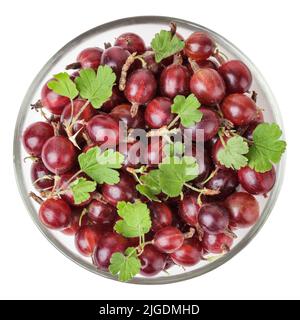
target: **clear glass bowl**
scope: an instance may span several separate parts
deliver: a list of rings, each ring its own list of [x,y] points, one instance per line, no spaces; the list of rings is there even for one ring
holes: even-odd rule
[[[23,100],[16,123],[14,141],[14,161],[16,177],[21,196],[30,215],[37,226],[44,235],[59,251],[79,265],[99,275],[116,280],[110,273],[99,270],[92,264],[91,259],[80,256],[74,246],[73,238],[56,231],[52,231],[45,228],[38,219],[38,207],[28,196],[28,192],[33,189],[30,178],[30,162],[24,163],[23,159],[26,155],[21,144],[21,136],[24,128],[29,124],[40,119],[40,114],[30,110],[30,104],[39,99],[41,86],[54,74],[62,71],[67,64],[75,60],[77,55],[83,48],[93,46],[102,46],[103,42],[113,41],[121,33],[132,31],[142,35],[148,44],[155,33],[162,29],[168,29],[168,24],[172,21],[176,22],[179,33],[185,37],[195,31],[205,31],[213,38],[222,52],[232,59],[239,59],[245,62],[251,70],[253,77],[253,83],[252,87],[258,94],[258,105],[264,108],[266,121],[276,122],[282,127],[282,121],[276,101],[270,89],[255,65],[235,46],[218,34],[198,24],[174,18],[153,16],[142,16],[122,19],[101,25],[82,34],[68,43],[53,56],[40,71],[31,84]],[[169,274],[161,273],[155,277],[147,278],[140,276],[134,278],[130,283],[143,284],[160,284],[176,282],[196,277],[212,270],[229,260],[245,247],[261,228],[270,214],[279,193],[284,171],[284,158],[276,168],[277,176],[276,184],[266,200],[263,196],[258,197],[261,209],[261,217],[253,227],[237,232],[238,236],[231,251],[212,262],[202,262],[193,267],[184,269],[175,266],[168,270]]]

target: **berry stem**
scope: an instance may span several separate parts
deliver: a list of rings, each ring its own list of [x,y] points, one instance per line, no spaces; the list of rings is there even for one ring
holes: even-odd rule
[[[75,63],[68,64],[65,68],[66,70],[79,69],[81,68],[81,63],[79,62],[73,62]]]
[[[218,133],[218,135],[222,144],[222,145],[225,149],[226,145],[225,142],[223,138],[222,132],[219,130]]]
[[[112,44],[109,42],[105,42],[104,44],[104,48],[107,49],[112,47]]]
[[[251,98],[256,104],[257,100],[257,96],[258,96],[257,92],[253,90],[251,96]]]
[[[40,159],[38,157],[32,156],[27,156],[26,158],[25,156],[23,160],[25,164],[28,159],[29,159],[34,162],[36,162]]]
[[[230,247],[226,244],[224,242],[221,246],[222,253],[225,254],[229,252],[230,251]]]
[[[139,184],[143,185],[143,184],[139,178],[135,170],[136,169],[130,168],[132,167],[127,167],[126,169],[129,173],[133,175],[136,180]]]
[[[86,132],[83,132],[82,135],[83,138],[86,142],[88,147],[89,146],[93,144],[93,143],[89,136],[88,136]]]
[[[227,119],[223,118],[221,120],[222,124],[226,127],[225,128],[230,130],[231,129],[234,127],[233,123]]]
[[[66,183],[66,187],[64,189],[65,191],[66,190],[71,182],[79,175],[83,173],[83,171],[81,170],[77,171]],[[59,194],[63,191],[63,189],[61,187],[54,193]],[[55,184],[53,189],[55,190]]]
[[[37,111],[39,110],[37,109],[43,108],[43,106],[41,102],[41,100],[39,100],[35,103],[30,105],[31,106],[31,110],[33,110],[33,109]]]
[[[67,182],[66,184],[67,186],[77,177],[84,172],[81,170],[80,170],[74,174]]]
[[[104,198],[101,193],[97,192],[93,192],[91,195],[92,199],[96,200],[105,204],[109,203],[104,199]]]
[[[68,134],[69,141],[70,140],[73,144],[73,145],[79,149],[80,151],[81,149],[77,143],[76,139],[77,137],[84,127],[82,126],[75,134],[71,135]]]
[[[52,175],[45,175],[41,177],[40,177],[31,183],[33,184],[33,185],[42,180],[53,180],[54,178],[54,176]]]
[[[205,188],[205,187],[202,189],[197,188],[187,183],[184,183],[184,187],[185,186],[194,191],[198,193],[199,193],[197,201],[198,205],[201,206],[202,204],[201,196],[204,195],[212,196],[215,195],[219,194],[221,192],[218,189],[216,190]]]
[[[60,134],[59,135],[60,127],[60,123],[52,122],[51,123],[51,124],[53,128],[54,132],[54,136],[59,136]]]
[[[202,228],[198,222],[195,226],[198,236],[199,241],[202,241],[204,234],[204,232]]]
[[[128,71],[135,60],[139,60],[142,64],[143,69],[144,68],[147,68],[147,64],[143,58],[143,55],[137,55],[137,52],[134,52],[128,57],[122,68],[121,74],[119,82],[119,89],[120,91],[124,91],[126,86],[126,82]]]
[[[39,204],[40,204],[40,205],[44,202],[42,198],[38,196],[33,192],[29,192],[28,196],[30,197]]]
[[[149,130],[151,131],[147,132],[146,137],[151,137],[164,136],[166,137],[170,135],[178,133],[178,132],[180,129],[179,128],[175,128],[170,130],[165,126],[164,126],[159,129]]]
[[[180,118],[180,117],[178,114],[169,124],[167,127],[169,129],[173,127],[177,122]]]
[[[194,191],[200,193],[202,192],[202,190],[191,185],[187,183],[184,183],[185,186]]]
[[[173,64],[180,65],[182,65],[183,61],[182,57],[180,53],[176,53],[178,54],[175,54],[173,60]]]
[[[190,230],[188,232],[184,233],[184,239],[188,239],[193,237],[195,233],[195,229],[194,228],[190,228]]]
[[[228,57],[222,52],[217,48],[216,47],[215,53],[214,51],[213,57],[217,60],[220,65],[221,65],[228,61]]]
[[[199,64],[198,66],[197,62],[190,58],[188,60],[192,69],[194,73],[197,73],[200,69]]]
[[[232,231],[228,228],[224,230],[224,234],[234,239],[238,238],[237,237],[237,235]]]
[[[72,126],[76,123],[81,115],[87,107],[89,104],[90,103],[89,100],[87,100],[84,105],[83,105],[79,111],[74,117],[72,120],[71,125],[72,123]]]
[[[143,253],[145,246],[150,245],[148,244],[153,244],[154,241],[153,240],[145,242],[145,239],[143,243],[144,236],[145,235],[141,236],[142,240],[142,244],[137,247],[136,248],[137,252],[138,250],[138,256],[139,256]]]
[[[185,186],[196,192],[201,193],[201,195],[216,195],[220,193],[220,191],[218,190],[214,190],[206,188],[204,188],[200,189],[193,186],[187,183],[184,183]]]
[[[135,102],[133,103],[132,104],[130,111],[131,117],[135,117],[137,113],[139,108],[139,104]]]
[[[50,125],[53,120],[51,119],[52,117],[52,115],[49,119],[47,116],[43,109],[44,108],[40,108],[36,110],[41,113],[42,116]]]
[[[210,175],[209,174],[208,178],[203,181],[202,182],[203,185],[207,183],[209,181],[215,176],[219,169],[219,167],[216,168],[216,169],[212,171]]]
[[[128,71],[132,64],[134,63],[137,52],[134,52],[128,57],[122,68],[121,74],[119,82],[119,89],[120,91],[124,91],[126,86],[126,80]]]
[[[71,109],[71,116],[69,121],[69,125],[71,125],[74,114],[74,106],[73,99],[70,99]]]
[[[79,222],[78,223],[80,227],[82,224],[82,222],[83,216],[87,214],[88,212],[86,208],[84,208],[81,213],[79,218]]]
[[[172,36],[172,38],[175,34],[176,36],[177,26],[175,22],[170,22],[169,27],[170,25],[170,32]]]

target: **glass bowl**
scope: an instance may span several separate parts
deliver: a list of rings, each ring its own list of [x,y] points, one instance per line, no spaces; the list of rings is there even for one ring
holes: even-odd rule
[[[43,84],[54,74],[62,71],[66,65],[74,60],[78,52],[85,47],[100,46],[105,42],[112,41],[121,33],[132,31],[142,35],[146,42],[149,43],[154,34],[163,29],[168,29],[168,25],[172,20],[177,24],[179,33],[185,37],[195,31],[206,31],[215,41],[219,48],[223,52],[231,59],[239,59],[245,62],[251,70],[253,77],[252,89],[258,93],[258,105],[264,108],[265,121],[277,122],[282,128],[282,122],[279,110],[273,94],[257,68],[242,52],[227,40],[218,34],[198,24],[191,22],[169,17],[149,16],[141,16],[118,20],[101,25],[82,34],[68,43],[53,56],[45,65],[37,75],[31,84],[23,100],[16,123],[14,139],[14,163],[17,182],[21,196],[31,217],[44,236],[62,253],[76,263],[90,271],[107,278],[118,280],[108,272],[99,270],[92,264],[91,259],[80,256],[74,247],[73,237],[69,237],[57,231],[52,231],[45,228],[38,219],[38,207],[28,196],[28,192],[32,190],[32,186],[30,178],[30,163],[22,161],[26,155],[22,147],[21,138],[24,127],[40,118],[39,114],[30,110],[30,104],[39,99],[40,91]],[[147,278],[138,276],[129,282],[139,284],[165,284],[184,280],[199,276],[216,268],[232,258],[250,242],[266,221],[276,201],[280,188],[284,171],[284,158],[276,168],[277,176],[276,184],[267,199],[262,196],[257,197],[261,208],[261,215],[255,226],[237,232],[238,238],[230,252],[210,262],[204,261],[193,267],[184,269],[177,266],[172,267],[167,274],[161,273],[155,277]]]

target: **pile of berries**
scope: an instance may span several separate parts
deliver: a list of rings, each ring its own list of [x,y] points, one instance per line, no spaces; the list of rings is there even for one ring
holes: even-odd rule
[[[55,75],[42,88],[40,100],[31,106],[42,115],[43,121],[32,123],[24,131],[22,139],[24,147],[32,160],[31,169],[32,184],[36,191],[29,194],[39,205],[39,218],[46,227],[74,237],[75,246],[83,256],[90,257],[97,268],[108,271],[126,282],[139,273],[144,276],[154,276],[176,264],[185,267],[193,266],[211,254],[225,254],[233,246],[236,228],[250,228],[259,219],[260,210],[256,195],[267,195],[275,184],[276,172],[273,164],[277,163],[285,149],[285,142],[280,140],[281,131],[277,124],[264,123],[263,106],[258,106],[256,93],[251,90],[252,79],[251,70],[240,60],[230,60],[220,52],[213,38],[208,33],[194,32],[185,40],[177,31],[174,23],[169,30],[162,30],[156,34],[148,47],[140,36],[134,33],[125,33],[116,38],[114,45],[105,44],[105,49],[95,47],[82,50],[74,63],[67,66],[65,71]],[[191,142],[180,142],[176,137],[186,137],[189,133]],[[144,129],[144,140],[136,135],[137,129]],[[197,132],[201,132],[202,141],[198,141]],[[202,150],[196,157],[196,149]]]

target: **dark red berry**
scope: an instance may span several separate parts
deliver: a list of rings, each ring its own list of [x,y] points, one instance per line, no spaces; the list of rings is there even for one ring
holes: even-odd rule
[[[220,168],[217,172],[205,185],[206,188],[213,190],[219,190],[219,194],[211,196],[207,196],[206,195],[205,200],[210,202],[213,201],[221,201],[225,199],[227,197],[234,192],[239,184],[238,176],[236,171],[231,169],[224,168]]]
[[[45,122],[39,121],[40,122],[35,122],[28,126],[25,130],[22,136],[22,140],[24,148],[25,148],[26,152],[33,156],[40,156],[42,151],[42,149],[46,141],[54,135],[54,131],[52,125],[49,125],[51,124]]]
[[[199,218],[199,223],[202,228],[207,232],[213,234],[215,234],[223,232],[227,230],[229,225],[229,214],[226,208],[223,206],[213,203],[215,204],[203,204],[200,209]]]
[[[131,53],[135,53],[140,54],[144,53],[146,50],[146,46],[144,40],[138,35],[134,33],[127,32],[120,35],[116,40],[114,45],[117,46],[121,47],[126,50],[127,50]]]
[[[263,173],[261,173],[257,172],[249,167],[243,167],[245,168],[241,168],[238,172],[238,177],[241,184],[244,189],[248,192],[255,195],[260,194],[265,194],[269,192],[273,187],[275,183],[276,179],[276,173],[274,167],[270,170]]]
[[[111,205],[116,206],[119,201],[133,202],[136,198],[137,196],[137,192],[135,187],[136,183],[133,177],[127,173],[121,171],[120,176],[120,181],[116,184],[112,184],[114,185],[104,183],[102,186],[102,193],[106,201],[108,201]]]
[[[221,75],[225,82],[228,93],[244,93],[248,91],[251,85],[252,81],[252,77],[251,73],[249,69],[242,61],[238,60],[231,60],[226,62],[219,67],[218,71]]]
[[[247,125],[256,118],[257,113],[257,109],[256,105],[252,99],[245,95],[241,94],[231,94],[224,99],[221,105],[221,109],[223,114],[225,118],[232,122],[234,125],[239,126]]]
[[[148,208],[150,209],[152,224],[152,231],[156,232],[157,231],[163,228],[172,224],[173,219],[173,215],[171,209],[165,204],[161,202],[152,202],[148,204]]]
[[[101,236],[99,231],[95,225],[84,225],[79,228],[75,235],[75,245],[77,249],[82,255],[87,256],[91,256],[101,237]]]
[[[171,226],[168,226],[163,228],[156,232],[155,236],[154,234],[153,244],[159,251],[170,254],[179,249],[182,245],[184,241],[184,235],[180,230],[175,227]]]
[[[225,84],[222,78],[216,70],[207,68],[203,68],[198,70],[192,77],[190,83],[190,88],[191,92],[195,94],[199,101],[203,104],[210,106],[218,104],[222,101],[225,95]]]
[[[159,252],[153,245],[147,245],[144,249],[142,254],[139,257],[141,261],[141,265],[142,265],[140,273],[145,276],[153,276],[164,270],[166,262],[166,258],[167,256],[163,253]]]
[[[117,219],[118,218],[115,207],[112,206],[102,201],[96,200],[92,200],[87,209],[88,211],[88,216],[91,221],[97,224],[108,224],[112,225]]]
[[[65,137],[61,136],[55,136],[47,140],[43,147],[42,152],[42,160],[48,170],[58,175],[66,172],[70,170],[75,165],[76,157],[76,152],[74,147],[70,140]]]
[[[46,108],[49,112],[55,115],[61,115],[62,112],[64,108],[70,101],[68,97],[61,96],[56,93],[50,89],[48,87],[48,82],[42,87],[41,96],[41,100],[42,106]],[[54,79],[49,80],[50,81]]]
[[[206,60],[208,58],[212,55],[215,48],[215,45],[213,41],[206,33],[202,32],[194,32],[187,39],[186,38],[184,51],[187,56],[192,59],[198,61]]]
[[[47,227],[51,229],[56,229],[54,230],[62,229],[68,226],[71,220],[71,213],[72,215],[71,209],[67,203],[63,200],[61,199],[49,198],[42,203],[39,210],[39,218],[43,224]]]
[[[105,234],[101,238],[93,253],[93,261],[96,266],[100,269],[107,270],[109,266],[111,257],[114,253],[119,252],[123,253],[129,245],[129,243],[127,239],[120,235],[116,233],[112,232],[109,232]]]
[[[126,50],[118,46],[115,46],[108,48],[102,53],[101,60],[101,65],[107,65],[112,68],[118,79],[120,79],[119,78],[121,74],[122,68],[130,54],[129,51]]]
[[[174,63],[165,68],[161,74],[159,86],[161,94],[172,99],[177,95],[182,95],[186,96],[189,92],[190,73],[186,67],[179,64]]]
[[[226,208],[228,209],[230,221],[230,226],[237,228],[246,228],[251,226],[256,223],[259,217],[259,205],[255,197],[248,193],[244,192],[236,192],[231,195],[226,199],[225,204]]]
[[[99,145],[103,145],[104,144],[109,147],[117,145],[119,141],[119,123],[112,117],[108,115],[104,114],[99,114],[88,121],[86,125],[86,129],[89,136],[91,140]]]
[[[125,89],[124,93],[127,100],[134,104],[140,105],[145,104],[154,98],[157,88],[157,84],[154,75],[149,70],[145,69],[139,69],[130,74],[127,80]]]
[[[39,161],[34,161],[31,166],[31,180],[34,186],[37,190],[51,190],[54,184],[54,177],[53,177],[51,172],[47,169],[41,160],[37,160]]]
[[[144,119],[143,110],[141,109],[138,110],[136,115],[133,117],[131,114],[131,105],[127,104],[120,104],[113,108],[111,112],[110,113],[111,116],[118,121],[123,121],[126,125],[128,129],[133,128],[144,128]]]
[[[170,256],[174,263],[179,265],[188,267],[196,264],[201,260],[202,256],[202,252],[203,250],[201,245],[197,238],[191,238],[190,239],[186,239],[181,247],[174,252],[170,254]]]
[[[217,254],[222,254],[228,251],[231,247],[233,243],[233,238],[226,234],[222,233],[217,234],[213,234],[205,233],[203,239],[203,246],[204,250],[210,253]]]
[[[171,107],[172,103],[170,99],[165,97],[158,97],[154,99],[147,105],[147,106],[144,114],[146,123],[149,127],[154,129],[158,129],[169,124],[175,116],[171,113]]]
[[[80,67],[84,69],[87,68],[97,69],[100,64],[101,59],[103,51],[103,49],[96,47],[90,47],[92,48],[87,48],[81,51],[77,57],[77,62],[81,63],[80,64]]]

